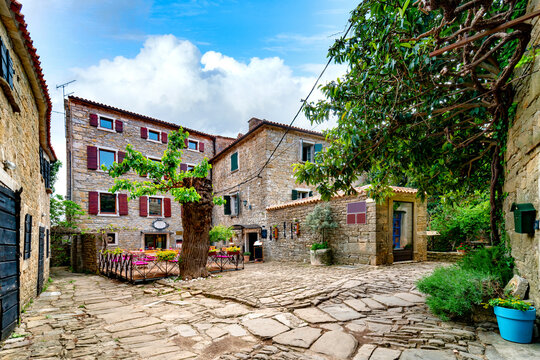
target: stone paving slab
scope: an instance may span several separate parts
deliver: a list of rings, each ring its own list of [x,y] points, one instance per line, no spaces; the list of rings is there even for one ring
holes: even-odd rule
[[[344,304],[338,304],[336,305],[329,305],[321,306],[318,308],[327,313],[335,319],[339,321],[348,321],[357,319],[364,316]]]
[[[351,335],[341,331],[329,331],[324,334],[312,345],[311,350],[319,353],[328,355],[334,358],[341,359],[349,359],[357,347],[358,341]]]
[[[271,338],[290,329],[288,327],[277,321],[269,318],[258,318],[254,319],[245,320],[242,324],[249,331],[253,334],[262,338]]]
[[[314,328],[310,327],[303,327],[294,329],[278,335],[273,338],[274,342],[279,344],[305,348],[309,348],[313,343],[316,340],[321,336],[321,329]]]
[[[316,323],[334,322],[337,319],[335,319],[326,313],[317,308],[304,308],[302,309],[298,309],[294,311],[294,315],[310,323]]]

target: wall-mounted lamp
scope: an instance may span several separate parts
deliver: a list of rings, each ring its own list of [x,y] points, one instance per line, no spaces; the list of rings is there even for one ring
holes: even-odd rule
[[[247,200],[243,200],[243,204],[245,208],[247,205]]]
[[[15,170],[17,166],[16,165],[15,163],[8,160],[4,160],[3,163],[5,171],[6,170]]]

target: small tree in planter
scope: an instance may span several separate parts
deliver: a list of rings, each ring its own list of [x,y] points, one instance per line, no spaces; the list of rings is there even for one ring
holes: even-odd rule
[[[221,241],[225,242],[229,241],[233,238],[234,234],[234,233],[231,227],[227,227],[223,225],[216,225],[210,230],[209,235],[209,239],[210,243],[213,243]]]
[[[320,241],[313,244],[310,251],[312,265],[330,265],[332,261],[331,252],[327,239],[330,231],[338,227],[338,224],[334,220],[331,207],[328,205],[317,205],[313,211],[306,218],[306,225],[319,236]]]

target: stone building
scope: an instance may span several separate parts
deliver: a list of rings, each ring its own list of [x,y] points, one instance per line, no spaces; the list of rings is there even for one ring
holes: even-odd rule
[[[0,0],[0,7],[0,336],[3,341],[16,326],[21,309],[33,298],[41,292],[49,274],[50,245],[49,241],[50,227],[49,211],[51,190],[50,179],[50,163],[57,160],[50,141],[50,125],[51,103],[36,50],[33,46],[24,17],[21,13],[22,5],[12,0]]]
[[[514,121],[508,133],[504,190],[508,195],[504,202],[504,207],[506,231],[510,239],[510,244],[518,273],[530,282],[529,294],[539,309],[540,299],[540,233],[533,229],[531,233],[520,233],[516,231],[516,224],[514,220],[515,213],[512,209],[512,204],[532,204],[536,210],[535,218],[537,219],[540,206],[539,180],[540,176],[540,59],[537,55],[533,61],[532,65],[521,81],[519,89],[514,100],[518,105]],[[540,16],[529,21],[534,25],[530,43],[527,48],[532,49],[540,47]],[[540,0],[530,0],[528,6],[527,13],[540,10]]]
[[[319,196],[284,203],[267,207],[267,222],[273,230],[269,239],[264,242],[265,257],[272,260],[301,261],[309,261],[309,248],[313,243],[322,241],[313,231],[307,228],[305,221],[307,216],[319,204],[327,204],[331,207],[334,220],[339,226],[329,232],[327,241],[332,248],[335,262],[343,264],[367,264],[376,265],[391,264],[398,261],[427,261],[427,246],[426,242],[427,212],[426,204],[417,199],[417,189],[398,187],[391,187],[394,195],[380,204],[366,197],[365,186],[356,189],[358,194],[349,196],[339,195],[324,203]]]
[[[227,203],[222,207],[214,207],[213,225],[233,226],[237,235],[237,243],[243,245],[245,249],[251,252],[251,258],[255,256],[253,245],[261,239],[261,235],[268,234],[267,208],[272,206],[294,200],[315,196],[315,187],[295,184],[293,164],[309,160],[314,161],[315,154],[322,149],[325,143],[324,136],[320,133],[269,121],[252,118],[249,122],[249,130],[210,160],[213,167],[212,178],[216,195],[223,196]],[[263,167],[284,135],[283,140],[279,148],[265,168]]]
[[[102,164],[107,165],[124,160],[126,146],[130,144],[148,158],[160,160],[167,146],[169,132],[180,129],[178,125],[155,119],[110,106],[71,96],[65,101],[67,148],[67,198],[81,205],[88,212],[88,216],[82,220],[80,227],[96,231],[105,229],[108,245],[131,249],[143,248],[148,249],[176,247],[182,240],[181,206],[170,196],[157,195],[129,201],[126,193],[112,194],[108,192],[115,180],[99,168]],[[205,158],[213,158],[217,149],[227,146],[233,139],[222,137],[217,137],[195,130],[184,128],[189,134],[187,148],[184,152],[181,166],[182,170],[188,170]],[[133,172],[124,176],[133,180],[145,180]]]

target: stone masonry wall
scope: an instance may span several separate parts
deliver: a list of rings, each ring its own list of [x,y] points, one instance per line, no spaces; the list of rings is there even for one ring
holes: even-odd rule
[[[9,90],[13,96],[21,112],[15,112],[7,97],[6,90],[0,88],[0,164],[6,159],[16,164],[16,170],[4,170],[3,166],[0,166],[0,186],[7,187],[14,191],[22,189],[19,230],[20,246],[20,255],[24,249],[24,220],[26,213],[33,216],[32,231],[31,258],[23,260],[20,256],[20,302],[22,307],[37,295],[39,227],[43,225],[47,230],[50,226],[49,213],[49,196],[46,191],[43,179],[40,174],[40,164],[39,151],[40,147],[39,136],[40,121],[38,109],[28,76],[26,74],[19,58],[15,53],[12,42],[8,35],[2,18],[0,25],[0,36],[8,48],[13,64],[14,72],[13,89]],[[46,238],[45,240],[44,280],[49,277],[49,258],[46,252]]]
[[[515,119],[508,133],[504,190],[508,195],[504,202],[505,223],[518,273],[529,281],[530,287],[530,296],[535,302],[539,309],[540,299],[540,234],[537,230],[534,235],[521,234],[515,233],[514,213],[510,211],[511,203],[532,203],[537,211],[540,212],[539,182],[540,172],[540,59],[537,55],[530,70],[532,75],[524,77],[514,100],[518,105]],[[528,48],[540,45],[540,18],[536,17],[530,21],[534,26],[532,36]],[[527,12],[532,12],[540,9],[540,0],[530,0]]]
[[[114,183],[114,179],[101,170],[87,170],[87,146],[94,146],[117,151],[125,151],[126,146],[130,144],[138,151],[149,157],[160,159],[168,144],[157,143],[141,138],[140,128],[145,127],[159,131],[172,132],[175,128],[147,121],[118,112],[70,100],[66,104],[66,115],[68,162],[68,195],[86,211],[88,210],[88,197],[90,191],[107,192]],[[113,225],[120,229],[117,233],[119,247],[130,249],[138,249],[144,246],[144,233],[168,234],[168,247],[175,245],[176,239],[182,238],[181,206],[169,195],[157,195],[171,198],[171,217],[140,217],[139,212],[139,199],[132,200],[128,202],[129,215],[125,216],[113,215],[90,215],[83,217],[81,227],[91,229],[103,228],[109,225]],[[193,133],[189,137],[205,144],[204,152],[185,149],[182,162],[188,164],[197,164],[205,157],[209,158],[213,157],[213,139]],[[104,130],[90,126],[89,119],[90,113],[96,113],[114,119],[120,119],[123,123],[123,132],[119,133]],[[161,231],[155,230],[152,226],[152,222],[158,218],[164,219],[169,225],[168,229]],[[129,179],[145,181],[145,179],[134,173],[123,175]]]

